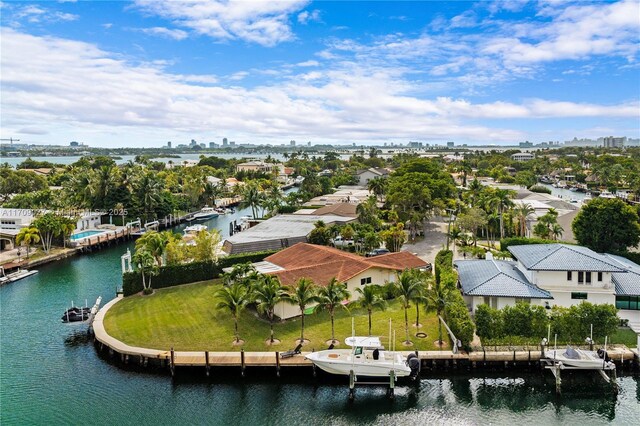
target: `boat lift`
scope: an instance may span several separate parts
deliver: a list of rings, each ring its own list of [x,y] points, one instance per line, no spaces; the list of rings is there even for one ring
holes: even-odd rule
[[[557,395],[561,395],[561,383],[562,385],[561,372],[565,370],[597,371],[607,384],[613,384],[613,389],[616,395],[618,393],[619,389],[617,382],[617,374],[615,364],[606,361],[606,355],[607,337],[605,337],[604,352],[603,362],[601,368],[595,368],[591,366],[586,366],[582,367],[565,365],[560,361],[555,359],[555,355],[557,350],[557,333],[554,339],[554,358],[547,357],[540,360],[545,363],[544,368],[550,371],[554,375]],[[544,354],[544,347],[548,344],[548,339],[544,338],[541,344]],[[592,338],[586,338],[589,343],[593,342]],[[591,333],[593,330],[593,325],[591,328]],[[611,376],[607,375],[607,371]]]

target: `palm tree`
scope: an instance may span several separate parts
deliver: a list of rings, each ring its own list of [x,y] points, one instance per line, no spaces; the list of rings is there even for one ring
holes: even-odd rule
[[[94,171],[90,174],[91,188],[91,192],[93,196],[94,203],[94,207],[103,208],[108,195],[115,190],[117,184],[118,170],[114,165],[105,165]]]
[[[352,305],[367,310],[368,314],[368,330],[369,336],[371,336],[372,320],[371,318],[373,309],[378,308],[382,310],[386,310],[387,303],[381,295],[382,288],[378,285],[368,285],[362,288],[357,288],[356,292],[360,295],[358,299],[352,302]]]
[[[250,301],[248,287],[238,283],[231,286],[224,286],[217,291],[216,296],[220,299],[216,305],[216,309],[226,309],[233,316],[234,322],[234,340],[237,344],[240,340],[238,329],[238,319],[240,314],[246,307]]]
[[[535,212],[535,208],[534,210],[530,203],[524,203],[514,209],[515,215],[518,222],[518,230],[519,236],[525,237],[526,232],[526,222],[529,216]]]
[[[257,210],[259,206],[263,203],[263,197],[259,190],[258,184],[251,182],[244,187],[241,194],[243,199],[241,203],[241,208],[251,207],[252,211],[252,216],[255,220],[257,216]]]
[[[302,278],[298,280],[296,287],[292,290],[294,291],[289,295],[289,302],[298,306],[301,312],[301,333],[299,343],[304,344],[304,330],[305,310],[310,304],[318,301],[317,291],[313,281],[307,278]]]
[[[508,209],[514,205],[512,199],[515,195],[515,192],[511,190],[500,189],[496,189],[494,199],[496,205],[498,209],[498,213],[500,216],[500,238],[503,239],[504,237],[504,231],[503,212],[505,208]]]
[[[76,229],[77,221],[78,220],[64,216],[60,216],[60,223],[61,231],[63,242],[63,248],[66,248],[66,240],[73,232]]]
[[[229,286],[238,283],[242,283],[246,285],[246,281],[250,279],[253,280],[257,279],[257,272],[254,266],[250,262],[241,263],[235,264],[232,268],[230,272],[226,272],[222,274],[223,281],[225,285]]]
[[[397,279],[393,284],[394,293],[401,303],[404,310],[406,339],[405,344],[410,344],[408,320],[408,309],[412,300],[416,297],[419,292],[419,284],[414,272],[408,269],[406,269],[397,274]]]
[[[138,199],[142,205],[144,219],[149,220],[160,202],[160,197],[162,188],[162,184],[155,173],[148,172],[143,174],[137,182],[136,189],[137,189]]]
[[[335,337],[334,320],[335,308],[340,307],[347,309],[342,303],[345,300],[349,300],[350,294],[345,283],[340,283],[334,276],[326,287],[321,287],[318,293],[318,305],[319,309],[328,311],[331,319],[331,329],[332,335],[331,337],[332,343],[337,343]]]
[[[25,227],[20,230],[16,237],[16,244],[20,245],[22,243],[26,244],[27,248],[27,255],[26,257],[28,260],[29,256],[30,248],[31,244],[37,244],[40,240],[40,235],[38,229],[34,227]]]
[[[253,298],[259,313],[266,315],[269,320],[270,326],[270,344],[273,344],[275,340],[274,337],[273,323],[275,306],[282,301],[287,301],[289,298],[286,288],[280,283],[277,277],[269,275],[262,275],[254,282],[253,291]]]
[[[563,234],[564,229],[563,228],[560,224],[556,223],[555,223],[551,225],[551,229],[550,232],[553,237],[554,240],[558,240]]]
[[[416,311],[416,322],[415,324],[418,329],[420,327],[420,323],[419,319],[420,315],[420,303],[426,303],[426,293],[428,286],[432,280],[432,276],[426,272],[422,272],[417,270],[412,271],[415,275],[417,281],[417,285],[415,293],[411,300],[411,301],[415,303]]]
[[[145,250],[152,254],[158,266],[163,266],[163,257],[168,239],[165,233],[161,233],[151,230],[147,232],[136,241],[136,250]]]
[[[140,249],[136,250],[132,258],[133,262],[137,265],[141,272],[143,285],[143,290],[147,291],[147,290],[151,289],[151,277],[157,273],[157,268],[154,257],[148,250]],[[147,284],[145,277],[145,272],[149,275],[149,280]]]
[[[426,292],[426,308],[427,312],[437,311],[435,312],[440,318],[446,306],[451,299],[453,290],[441,281],[439,283],[434,279]],[[439,326],[439,343],[442,344],[442,330],[441,319],[438,320]]]
[[[387,180],[381,177],[377,177],[370,180],[367,184],[368,190],[374,194],[382,201],[382,197],[385,192],[387,184]]]

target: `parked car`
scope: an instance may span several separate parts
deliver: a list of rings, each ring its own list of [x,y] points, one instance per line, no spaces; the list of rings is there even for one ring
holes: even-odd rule
[[[346,247],[353,246],[354,244],[354,240],[350,239],[344,239],[340,236],[338,236],[332,240],[332,244],[336,247]]]
[[[373,249],[373,250],[367,253],[366,252],[366,257],[372,257],[380,255],[382,255],[390,253],[390,251],[385,248],[376,248],[378,249]]]

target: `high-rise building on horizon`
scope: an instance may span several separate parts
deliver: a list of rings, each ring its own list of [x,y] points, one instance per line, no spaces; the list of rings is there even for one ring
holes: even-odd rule
[[[609,148],[620,148],[624,147],[627,138],[625,137],[617,137],[609,136],[603,138],[603,146]]]

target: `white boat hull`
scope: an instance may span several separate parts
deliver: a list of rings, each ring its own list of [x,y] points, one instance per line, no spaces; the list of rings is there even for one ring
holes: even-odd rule
[[[598,356],[596,352],[590,351],[576,350],[580,355],[579,359],[568,358],[564,354],[565,350],[551,350],[546,353],[546,358],[556,363],[559,362],[566,367],[589,369],[611,369],[611,363],[604,360]]]
[[[407,377],[411,375],[411,370],[406,364],[400,354],[381,354],[380,359],[375,360],[371,357],[366,357],[362,355],[353,356],[351,350],[327,350],[312,353],[307,355],[306,358],[312,361],[316,366],[330,374],[343,375],[350,375],[352,369],[356,376],[375,377],[389,377],[391,371],[394,371],[396,377]]]
[[[219,215],[219,213],[198,213],[193,216],[194,220],[206,220],[214,218],[217,218]]]

